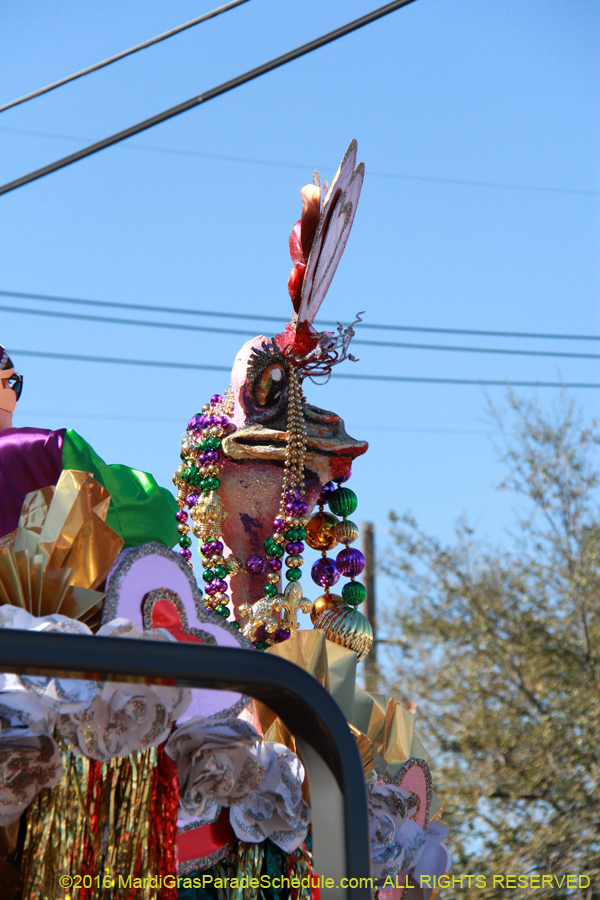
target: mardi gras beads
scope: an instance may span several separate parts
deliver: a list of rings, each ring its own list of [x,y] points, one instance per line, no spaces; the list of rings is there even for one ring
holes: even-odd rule
[[[328,498],[330,509],[342,518],[335,530],[336,536],[339,542],[344,544],[345,548],[336,555],[336,567],[343,576],[350,578],[350,582],[346,583],[342,590],[342,597],[345,603],[352,606],[358,606],[366,597],[366,590],[363,584],[355,581],[356,577],[362,573],[365,567],[365,557],[359,549],[350,547],[358,538],[359,530],[355,523],[348,519],[356,510],[358,504],[356,494],[350,488],[344,487],[340,481],[337,488],[330,493]]]
[[[358,662],[368,654],[373,640],[372,628],[366,618],[356,608],[366,597],[366,590],[363,584],[354,580],[365,569],[365,560],[361,551],[349,546],[357,540],[359,533],[358,526],[347,517],[355,513],[357,506],[356,493],[343,485],[350,477],[350,473],[337,481],[337,487],[332,481],[323,487],[319,500],[319,510],[309,521],[307,528],[310,535],[311,546],[321,550],[322,558],[315,563],[311,573],[314,581],[325,587],[325,593],[314,603],[311,619],[315,628],[323,630],[327,639],[351,649],[358,654]],[[337,583],[341,575],[351,579],[344,586],[340,597],[330,593],[330,586]],[[341,542],[344,546],[334,560],[327,557],[327,550],[332,548]],[[330,514],[324,511],[325,504],[329,506]]]
[[[205,404],[200,413],[190,419],[181,448],[182,462],[173,480],[178,489],[177,501],[180,508],[176,516],[178,523],[180,554],[191,566],[191,545],[190,530],[199,539],[203,570],[202,578],[205,583],[205,607],[226,619],[229,617],[227,576],[239,568],[231,556],[226,561],[223,556],[224,546],[221,533],[221,524],[226,514],[217,493],[220,486],[219,467],[221,442],[230,424],[230,418],[233,408],[233,395],[229,389],[224,396],[214,394],[209,404]],[[188,522],[189,514],[193,523],[190,529]]]
[[[290,638],[290,629],[285,623],[297,628],[297,620],[290,611],[296,608],[300,596],[302,609],[309,610],[299,585],[302,574],[304,543],[306,536],[306,517],[308,506],[304,500],[304,464],[307,440],[302,405],[301,387],[295,369],[290,366],[288,380],[287,438],[282,489],[279,511],[273,523],[273,533],[263,541],[265,557],[253,556],[246,563],[246,570],[253,574],[267,573],[264,602],[260,602],[265,624],[263,628],[256,615],[245,628],[258,649],[264,649],[272,644]],[[272,628],[272,610],[284,610],[284,619],[276,629]],[[288,586],[281,592],[279,584],[284,566]],[[249,610],[244,609],[244,617],[249,616]]]
[[[335,595],[331,593],[330,588],[340,579],[334,560],[327,556],[327,551],[333,549],[338,543],[336,532],[339,521],[335,515],[325,512],[324,508],[334,487],[333,482],[329,482],[322,488],[318,503],[318,511],[311,516],[306,527],[307,534],[306,541],[311,548],[321,551],[321,559],[314,563],[311,570],[312,580],[318,585],[324,588],[324,593],[315,601],[311,615],[311,620],[314,624],[321,613],[343,601]]]

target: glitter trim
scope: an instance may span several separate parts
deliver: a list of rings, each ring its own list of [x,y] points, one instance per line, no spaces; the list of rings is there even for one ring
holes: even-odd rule
[[[216,638],[211,634],[202,630],[188,625],[187,614],[182,600],[178,593],[170,589],[161,587],[146,594],[142,601],[142,614],[144,630],[153,630],[152,618],[152,614],[154,607],[159,600],[166,600],[175,606],[179,614],[181,621],[183,630],[187,633],[199,637],[204,644],[213,645],[217,645]]]
[[[178,875],[181,877],[189,876],[197,872],[203,871],[221,861],[229,852],[234,844],[228,843],[222,848],[203,858],[193,859],[179,864]],[[181,829],[178,830],[181,834]]]
[[[217,819],[220,814],[222,810],[222,806],[217,806],[217,814],[214,819],[208,822],[203,822],[199,820],[191,822],[185,825],[178,826],[178,834],[183,834],[189,831],[197,829],[203,827],[207,824],[211,824]]]
[[[384,775],[383,779],[385,783],[392,784],[398,787],[402,787],[401,781],[411,768],[418,766],[423,772],[425,780],[426,792],[426,807],[424,824],[422,826],[424,830],[428,827],[432,800],[433,789],[431,771],[429,766],[425,760],[418,758],[409,758],[400,768],[393,777]],[[416,812],[420,811],[417,808]],[[420,809],[420,802],[418,805]]]
[[[121,583],[121,579],[129,572],[138,560],[150,555],[156,555],[161,556],[175,563],[188,580],[197,614],[198,620],[207,624],[216,624],[234,637],[239,645],[245,649],[254,649],[251,643],[243,637],[241,633],[228,622],[222,619],[216,621],[214,616],[209,616],[203,609],[202,594],[199,589],[190,566],[177,554],[158,542],[150,542],[125,551],[112,574],[105,600],[102,618],[102,624],[106,624],[116,617]]]

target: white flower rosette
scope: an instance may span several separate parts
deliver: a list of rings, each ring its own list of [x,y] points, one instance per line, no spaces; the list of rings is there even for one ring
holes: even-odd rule
[[[62,778],[63,768],[59,748],[50,735],[47,721],[42,718],[30,727],[4,728],[0,737],[0,827],[8,825],[17,820],[27,808],[42,789],[54,787]]]
[[[250,723],[235,717],[222,720],[196,717],[177,729],[168,740],[165,751],[178,765],[180,826],[192,821],[195,826],[207,824],[216,820],[223,807],[229,807],[231,825],[238,838],[248,842],[261,842],[269,838],[287,853],[295,850],[306,837],[311,811],[302,798],[303,768],[298,757],[283,745],[271,743],[261,743],[259,734]]]
[[[419,859],[414,868],[412,877],[417,885],[422,885],[422,876],[427,876],[431,879],[430,883],[434,884],[451,868],[451,856],[443,842],[448,833],[447,827],[439,821],[433,821],[427,825],[425,832],[426,842]],[[428,888],[426,881],[421,890],[423,894],[423,900],[428,900],[437,893],[434,888]]]
[[[450,866],[450,855],[442,843],[449,830],[440,822],[432,822],[424,829],[411,818],[418,810],[418,801],[416,795],[409,791],[374,777],[367,784],[373,875],[381,880],[414,870],[413,879],[418,880],[420,875],[444,874]]]
[[[96,681],[53,677],[0,674],[0,718],[9,726],[29,726],[46,719],[50,730],[58,714],[78,712],[88,707],[97,693]],[[3,604],[0,608],[0,628],[49,633],[63,633],[92,636],[92,632],[86,625],[59,614],[36,618],[23,609]]]
[[[230,809],[230,821],[237,838],[249,842],[260,842],[268,838],[285,852],[290,853],[297,849],[306,837],[310,820],[310,809],[302,797],[302,784],[305,776],[304,769],[298,757],[282,744],[266,742],[256,744],[252,752],[264,773],[259,784],[246,798]]]
[[[104,761],[156,746],[166,740],[176,719],[186,710],[192,697],[189,689],[130,683],[108,682],[99,682],[97,694],[86,708],[80,711],[60,716],[57,727],[60,734],[73,750],[93,759]],[[125,619],[116,619],[105,625],[98,631],[97,636],[123,637],[145,640],[176,641],[167,631],[160,629],[140,632],[137,625]]]
[[[231,717],[221,720],[211,718],[195,717],[186,722],[173,733],[166,744],[165,751],[178,766],[180,825],[193,818],[198,826],[216,821],[222,807],[228,807],[243,801],[262,779],[264,772],[252,752],[260,736],[251,724],[236,717]]]

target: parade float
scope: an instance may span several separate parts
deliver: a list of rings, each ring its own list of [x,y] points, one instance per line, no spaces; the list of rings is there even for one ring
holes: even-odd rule
[[[361,756],[368,806],[373,884],[383,900],[435,896],[434,883],[450,867],[440,803],[433,790],[429,756],[414,730],[414,715],[390,697],[365,691],[356,682],[357,665],[368,654],[374,635],[359,607],[367,594],[359,578],[365,565],[353,519],[359,501],[349,485],[353,461],[367,451],[367,444],[349,437],[339,416],[310,405],[303,394],[303,381],[326,382],[334,366],[348,358],[355,323],[334,333],[317,331],[313,325],[349,236],[364,177],[353,140],[331,185],[321,185],[318,172],[302,191],[302,215],[290,235],[292,319],[278,335],[252,338],[237,353],[227,391],[213,395],[187,425],[174,478],[176,500],[147,474],[122,466],[107,466],[76,432],[10,427],[22,384],[6,351],[0,350],[0,629],[84,636],[95,648],[108,638],[195,646],[198,656],[213,646],[286,659],[320,683],[338,703]],[[262,702],[234,690],[219,690],[6,672],[0,678],[0,898],[34,900],[51,898],[181,898],[308,898],[321,890],[313,856],[310,785],[293,725]],[[310,592],[302,582],[306,551],[313,551]],[[192,563],[192,538],[198,538],[199,562]],[[300,628],[299,613],[309,614],[312,628]]]

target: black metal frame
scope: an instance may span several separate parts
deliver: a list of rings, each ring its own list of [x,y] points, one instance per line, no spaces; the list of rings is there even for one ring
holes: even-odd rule
[[[371,876],[369,826],[364,776],[359,751],[341,710],[329,694],[314,678],[294,664],[272,655],[240,649],[145,641],[105,637],[101,638],[0,629],[0,672],[136,682],[235,691],[255,697],[275,712],[298,741],[306,767],[311,793],[316,868],[319,874],[332,877],[337,884],[323,895],[334,900],[371,900],[372,889],[367,880]],[[345,887],[340,884],[342,878],[348,879]]]

